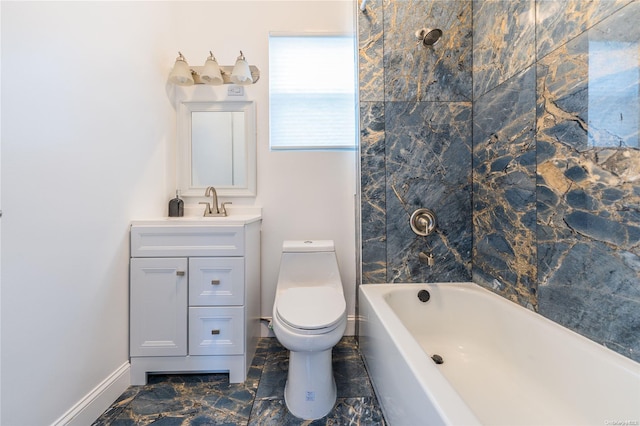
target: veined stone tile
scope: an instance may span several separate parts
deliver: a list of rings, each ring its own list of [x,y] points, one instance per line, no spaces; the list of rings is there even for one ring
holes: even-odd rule
[[[640,342],[637,337],[638,330],[640,326],[640,256],[628,252],[611,250],[607,245],[578,237],[578,242],[570,245],[547,243],[543,260],[554,266],[546,276],[547,282],[539,287],[539,305],[541,314],[634,360],[640,361]]]
[[[360,106],[361,128],[361,198],[362,246],[362,283],[387,283],[386,268],[386,237],[385,150],[384,107],[383,102],[362,102]]]
[[[535,0],[473,0],[473,7],[473,68],[474,100],[533,64],[535,60]]]
[[[511,79],[494,90],[477,99],[474,105],[473,168],[474,216],[473,220],[474,248],[473,256],[474,264],[473,277],[477,282],[522,305],[534,309],[537,305],[536,298],[537,277],[535,220],[536,188],[536,154],[535,127],[536,113],[535,68],[531,66],[528,70]]]
[[[610,205],[603,202],[602,197],[612,189],[593,181],[595,176],[590,173],[588,179],[578,182],[571,181],[575,188],[566,193],[556,192],[552,184],[548,184],[544,175],[539,177],[537,238],[538,256],[538,302],[540,313],[627,356],[639,361],[640,345],[636,333],[629,333],[627,329],[635,320],[633,315],[621,315],[622,310],[637,312],[640,305],[640,213],[640,185],[628,182],[616,187],[625,194]],[[588,170],[595,166],[588,158],[570,157],[568,161],[556,160],[542,171],[558,166],[563,170],[569,170],[579,163]],[[612,296],[619,302],[614,308],[609,302]],[[634,155],[636,162],[640,163],[640,152],[636,151]]]
[[[627,65],[635,76],[625,88],[637,96],[639,60],[636,44],[640,38],[640,2],[633,2],[546,56],[538,64],[538,91],[537,226],[539,305],[540,313],[627,356],[638,359],[640,343],[629,327],[636,327],[640,321],[637,315],[619,314],[623,312],[636,312],[640,302],[640,149],[624,141],[637,139],[638,125],[633,126],[636,135],[626,140],[614,127],[604,131],[595,119],[601,107],[618,115],[621,108],[628,106],[615,95],[615,84],[606,90],[599,90],[596,76],[615,81]],[[594,55],[602,53],[593,43],[603,43],[614,48],[619,43],[625,44],[633,38],[636,50],[631,62],[619,60],[610,73],[603,73]],[[638,100],[630,104],[638,109]]]
[[[640,38],[640,27],[636,23],[640,18],[640,1],[627,6],[581,35],[557,49],[538,63],[539,116],[538,121],[538,140],[553,142],[557,139],[579,151],[597,147],[640,147],[640,138],[638,116],[640,112],[638,97],[640,86],[636,73],[640,66],[640,56],[637,42]],[[610,66],[613,61],[619,62],[619,66]]]
[[[352,424],[372,426],[384,426],[386,423],[384,419],[375,397],[359,397],[357,398],[339,398],[336,403],[332,411],[326,416],[320,419],[311,421],[307,420],[302,420],[292,415],[287,409],[284,400],[257,400],[252,412],[249,426],[292,426],[296,425],[313,426],[348,425]]]
[[[266,349],[267,353],[264,363],[260,380],[256,392],[256,399],[280,399],[284,398],[284,389],[287,379],[289,356],[289,352],[274,338],[259,340],[263,341],[267,341],[269,345]]]
[[[536,28],[537,50],[537,59],[541,58],[581,33],[617,11],[626,5],[638,1],[635,0],[536,0],[536,11],[537,23]],[[637,24],[631,19],[627,24],[637,26]]]
[[[537,137],[539,141],[546,141],[553,142],[557,136],[563,143],[580,150],[588,149],[587,119],[588,106],[586,102],[588,98],[588,54],[586,50],[586,39],[582,38],[579,47],[578,43],[566,44],[538,63],[538,102]]]
[[[385,116],[387,163],[387,256],[388,279],[393,282],[469,281],[471,275],[471,104],[466,102],[455,103],[409,102],[387,102],[385,106]],[[410,228],[409,219],[414,210],[420,208],[431,208],[438,218],[437,233],[426,237],[417,236]],[[431,267],[420,261],[418,256],[420,252],[432,253],[436,263]]]
[[[384,425],[384,420],[357,346],[355,337],[344,336],[332,350],[332,360],[337,389],[337,402],[332,411],[324,418],[312,421],[306,421],[295,417],[288,411],[284,399],[284,390],[287,374],[287,368],[289,352],[274,339],[265,339],[271,341],[270,354],[264,366],[264,370],[250,417],[249,425],[324,425],[345,424]]]
[[[454,0],[444,1],[422,0],[384,0],[384,65],[385,101],[467,101],[472,99],[472,13],[471,0]],[[435,45],[426,47],[419,45],[415,33],[423,28],[443,30],[442,38]]]
[[[148,385],[132,387],[93,425],[111,425],[164,424],[169,425],[194,424],[244,424],[248,422],[255,391],[255,383],[229,384],[227,374],[206,374],[202,375],[150,376]]]
[[[373,397],[374,395],[373,389],[361,355],[357,348],[355,337],[345,337],[333,348],[332,355],[332,360],[334,376],[336,383],[338,398]]]
[[[357,11],[358,15],[359,67],[359,97],[361,101],[384,101],[384,79],[383,56],[383,13],[382,0],[368,0],[365,12]]]

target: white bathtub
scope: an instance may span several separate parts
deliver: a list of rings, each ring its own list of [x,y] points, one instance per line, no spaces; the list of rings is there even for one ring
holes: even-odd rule
[[[392,425],[537,425],[640,425],[640,365],[549,320],[472,283],[447,283],[443,284],[385,284],[360,286],[360,347],[386,420]],[[425,304],[416,296],[420,289],[427,289],[432,297]],[[444,362],[438,366],[430,357],[435,354],[440,355]]]

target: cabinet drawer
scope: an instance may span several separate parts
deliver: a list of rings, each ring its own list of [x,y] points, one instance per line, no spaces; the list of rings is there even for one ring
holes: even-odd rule
[[[225,257],[221,258],[189,258],[189,306],[238,306],[243,305],[244,299],[244,257]]]
[[[244,307],[190,307],[189,312],[189,355],[236,355],[244,353]]]
[[[211,256],[242,256],[244,252],[244,226],[157,226],[137,225],[131,227],[131,257],[146,257]]]

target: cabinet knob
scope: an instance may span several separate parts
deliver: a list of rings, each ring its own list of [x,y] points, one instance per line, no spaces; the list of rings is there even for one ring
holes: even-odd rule
[[[213,329],[215,330],[211,330],[211,334],[214,335],[218,335],[220,334],[220,330],[218,329]]]
[[[179,276],[183,276],[185,275],[185,271],[176,271],[176,275]]]
[[[220,285],[220,280],[218,279],[213,280],[211,281],[211,285]]]

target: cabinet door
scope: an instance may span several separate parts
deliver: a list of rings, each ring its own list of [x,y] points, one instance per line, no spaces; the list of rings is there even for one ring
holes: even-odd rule
[[[242,306],[244,301],[244,257],[221,257],[219,258],[189,258],[189,306]]]
[[[187,258],[132,258],[131,262],[130,305],[130,353],[132,357],[139,356],[185,356],[187,352],[187,296],[188,292],[187,281]]]

